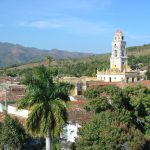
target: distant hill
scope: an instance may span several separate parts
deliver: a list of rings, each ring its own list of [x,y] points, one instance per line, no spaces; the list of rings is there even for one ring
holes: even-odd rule
[[[59,72],[59,76],[96,76],[96,72],[97,68],[100,70],[102,70],[109,69],[110,63],[109,65],[110,57],[111,53],[105,53],[107,54],[91,55],[86,57],[78,58],[70,58],[70,56],[69,55],[68,59],[63,59],[56,61],[52,61],[50,65],[50,67],[55,75]],[[127,48],[128,62],[128,63],[131,67],[138,68],[144,66],[149,66],[150,64],[150,44],[146,44],[148,45],[129,47]],[[44,61],[40,61],[35,63],[27,63],[23,65],[19,65],[7,68],[7,71],[2,69],[0,72],[0,74],[5,75],[11,75],[9,74],[16,75],[20,75],[30,68],[41,65],[48,66],[49,66],[48,60],[45,59]],[[60,52],[56,50],[52,50],[52,52],[53,52],[57,51],[56,56]],[[63,52],[61,55],[63,56]],[[61,50],[60,54],[62,52]]]
[[[48,50],[43,50],[31,47],[25,47],[21,45],[17,44],[5,43],[0,42],[0,67],[4,67],[9,66],[16,64],[23,64],[27,63],[40,61],[44,59],[45,59],[45,57],[49,55],[55,59],[56,60],[60,59],[73,58],[77,58],[86,57],[92,55],[91,53],[84,53],[76,52],[72,52],[61,50],[56,49]]]
[[[130,55],[134,55],[136,57],[145,56],[149,55],[150,57],[150,44],[145,44],[141,46],[136,46],[128,47],[127,50],[127,54]]]
[[[97,54],[99,55],[88,53],[84,53],[74,52],[64,51],[56,49],[48,50],[42,50],[35,48],[29,47],[25,47],[17,44],[5,43],[1,43],[0,41],[0,67],[13,66],[11,65],[17,64],[17,66],[20,64],[26,64],[18,67],[21,68],[26,68],[39,65],[39,61],[41,65],[41,61],[44,63],[42,60],[46,59],[47,54],[48,55],[52,56],[55,60],[64,59],[66,60],[60,63],[63,65],[69,64],[84,63],[88,63],[86,64],[96,61],[102,62],[107,61],[109,64],[110,53],[102,54]],[[142,46],[138,46],[128,47],[127,50],[127,54],[129,58],[129,64],[142,63],[150,63],[150,44],[146,44]],[[33,63],[33,62],[37,62],[38,63]],[[79,58],[83,57],[82,58],[82,59]]]
[[[126,48],[128,59],[129,57],[129,60],[133,58],[137,58],[135,59],[139,61],[137,63],[139,62],[150,63],[150,44],[145,44],[142,46],[136,46],[128,47]],[[109,62],[111,54],[112,53],[107,53],[103,54],[99,54],[86,57],[85,57],[81,59],[80,58],[75,61],[73,60],[74,62],[79,63],[87,63],[91,62],[96,61],[104,62],[105,61]],[[73,63],[70,59],[69,61],[72,63]],[[66,62],[68,61],[67,59]]]

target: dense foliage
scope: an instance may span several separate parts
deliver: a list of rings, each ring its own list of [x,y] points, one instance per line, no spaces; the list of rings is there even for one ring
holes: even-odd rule
[[[150,80],[150,67],[149,65],[148,70],[146,73],[147,79]]]
[[[115,112],[108,111],[100,113],[95,115],[91,122],[85,125],[80,131],[80,136],[78,143],[78,148],[84,150],[120,150],[124,148],[127,149],[138,150],[142,149],[145,142],[143,136],[143,134],[136,128],[134,124],[131,123],[131,119],[130,114],[129,112],[124,110],[118,111],[113,111]]]
[[[103,62],[95,60],[96,61],[82,63],[80,62],[79,62],[75,64],[67,64],[57,69],[59,69],[59,74],[65,76],[63,75],[70,76],[78,76],[76,77],[85,76],[96,76],[97,67],[100,70],[104,69],[108,69],[109,67],[109,63],[106,61]]]
[[[18,150],[25,149],[23,148],[27,147],[29,141],[27,140],[29,140],[29,136],[26,134],[25,130],[21,124],[19,123],[17,119],[14,119],[7,115],[6,115],[3,123],[0,124],[0,146],[1,148],[5,145],[8,149],[13,150],[17,149]]]
[[[150,101],[149,103],[150,95],[150,89],[143,87],[139,86],[135,87],[126,87],[125,89],[121,89],[116,87],[110,86],[102,86],[104,87],[99,87],[88,89],[84,94],[88,101],[88,103],[84,106],[87,111],[93,111],[95,115],[94,115],[92,120],[81,128],[79,134],[80,135],[77,144],[77,149],[85,149],[90,150],[94,149],[115,150],[126,149],[139,150],[144,149],[145,145],[150,139],[150,110]]]
[[[65,76],[78,76],[76,77],[85,76],[91,76],[95,77],[97,69],[100,70],[104,70],[109,69],[109,59],[107,58],[100,60],[102,59],[94,58],[93,56],[92,60],[88,60],[88,59],[84,61],[84,58],[83,61],[76,59],[59,61],[55,66],[50,66],[51,73],[55,76],[60,76],[58,77]],[[142,56],[136,57],[133,55],[132,55],[128,57],[128,64],[132,66],[133,68],[134,69],[139,68],[145,65],[149,65],[150,61],[150,56]],[[18,69],[15,67],[11,69],[4,69],[0,70],[0,75],[7,76],[13,76],[11,77],[21,76],[28,72],[28,71],[32,70],[32,68]],[[149,80],[149,76],[148,74],[148,78]]]
[[[89,100],[89,103],[84,107],[88,110],[94,110],[95,108],[95,113],[99,113],[103,110],[108,110],[108,109],[112,110],[116,110],[119,109],[124,108],[128,110],[132,109],[132,106],[130,105],[129,98],[120,88],[112,86],[104,86],[102,87],[98,86],[98,87],[90,89],[84,92],[84,96]]]
[[[139,128],[145,135],[149,140],[150,138],[150,89],[146,88],[147,87],[138,86],[136,87],[126,87],[124,90],[128,95],[130,99],[130,102],[133,107],[133,111],[132,111],[135,117],[135,120]]]

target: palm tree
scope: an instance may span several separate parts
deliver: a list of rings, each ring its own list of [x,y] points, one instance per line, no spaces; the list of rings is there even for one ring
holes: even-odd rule
[[[47,69],[43,66],[39,67],[37,67],[32,70],[32,72],[28,73],[25,77],[24,83],[26,86],[26,96],[19,101],[18,104],[18,108],[26,108],[30,111],[29,116],[27,120],[27,128],[32,134],[36,134],[41,135],[46,137],[46,150],[50,150],[51,148],[51,142],[52,138],[59,135],[62,128],[62,127],[66,121],[67,117],[66,112],[66,104],[65,102],[69,100],[68,93],[69,95],[69,89],[70,91],[73,87],[74,86],[68,83],[60,82],[58,83],[54,82],[49,70]]]
[[[48,65],[50,68],[50,65],[53,60],[54,59],[50,56],[46,56],[46,57],[48,61]]]

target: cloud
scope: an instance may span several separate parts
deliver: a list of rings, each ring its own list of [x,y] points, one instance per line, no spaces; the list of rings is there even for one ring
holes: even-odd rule
[[[109,31],[109,27],[106,23],[97,21],[91,21],[76,17],[66,16],[62,16],[54,19],[45,20],[29,21],[25,21],[21,22],[18,24],[20,27],[24,27],[40,29],[51,30],[58,30],[58,29],[67,33],[72,34],[93,35],[98,34],[105,33]]]
[[[56,31],[57,30],[65,32],[70,34],[91,35],[101,34],[104,33],[109,32],[110,28],[108,24],[106,22],[100,21],[101,19],[101,14],[104,14],[112,5],[112,0],[62,0],[54,1],[50,3],[51,2],[47,0],[45,1],[38,1],[38,4],[34,5],[36,6],[41,6],[41,8],[44,8],[44,11],[41,9],[37,11],[29,11],[31,14],[29,18],[28,19],[30,20],[24,20],[17,23],[17,26],[21,27],[32,28],[43,30],[52,30]],[[99,19],[97,19],[97,18],[97,13],[99,17]],[[38,19],[34,17],[37,15]],[[106,20],[105,17],[104,20]]]

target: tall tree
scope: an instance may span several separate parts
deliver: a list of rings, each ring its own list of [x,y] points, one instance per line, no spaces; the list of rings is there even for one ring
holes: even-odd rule
[[[149,141],[150,137],[150,89],[146,87],[140,86],[133,87],[129,86],[124,89],[124,90],[130,98],[130,102],[133,107],[133,113],[135,117],[134,118],[139,127],[145,135],[145,138],[146,136]]]
[[[68,93],[69,95],[69,90],[70,90],[74,87],[68,83],[60,82],[58,83],[53,81],[53,79],[49,71],[49,70],[42,66],[41,67],[37,67],[32,70],[32,72],[28,73],[25,77],[24,83],[26,86],[26,96],[22,99],[20,100],[18,104],[18,108],[26,108],[30,111],[29,116],[27,120],[27,129],[32,132],[31,133],[40,135],[46,137],[46,150],[50,150],[51,148],[51,141],[53,137],[58,136],[62,128],[62,127],[66,121],[67,117],[66,112],[66,104],[65,102],[69,100]]]

